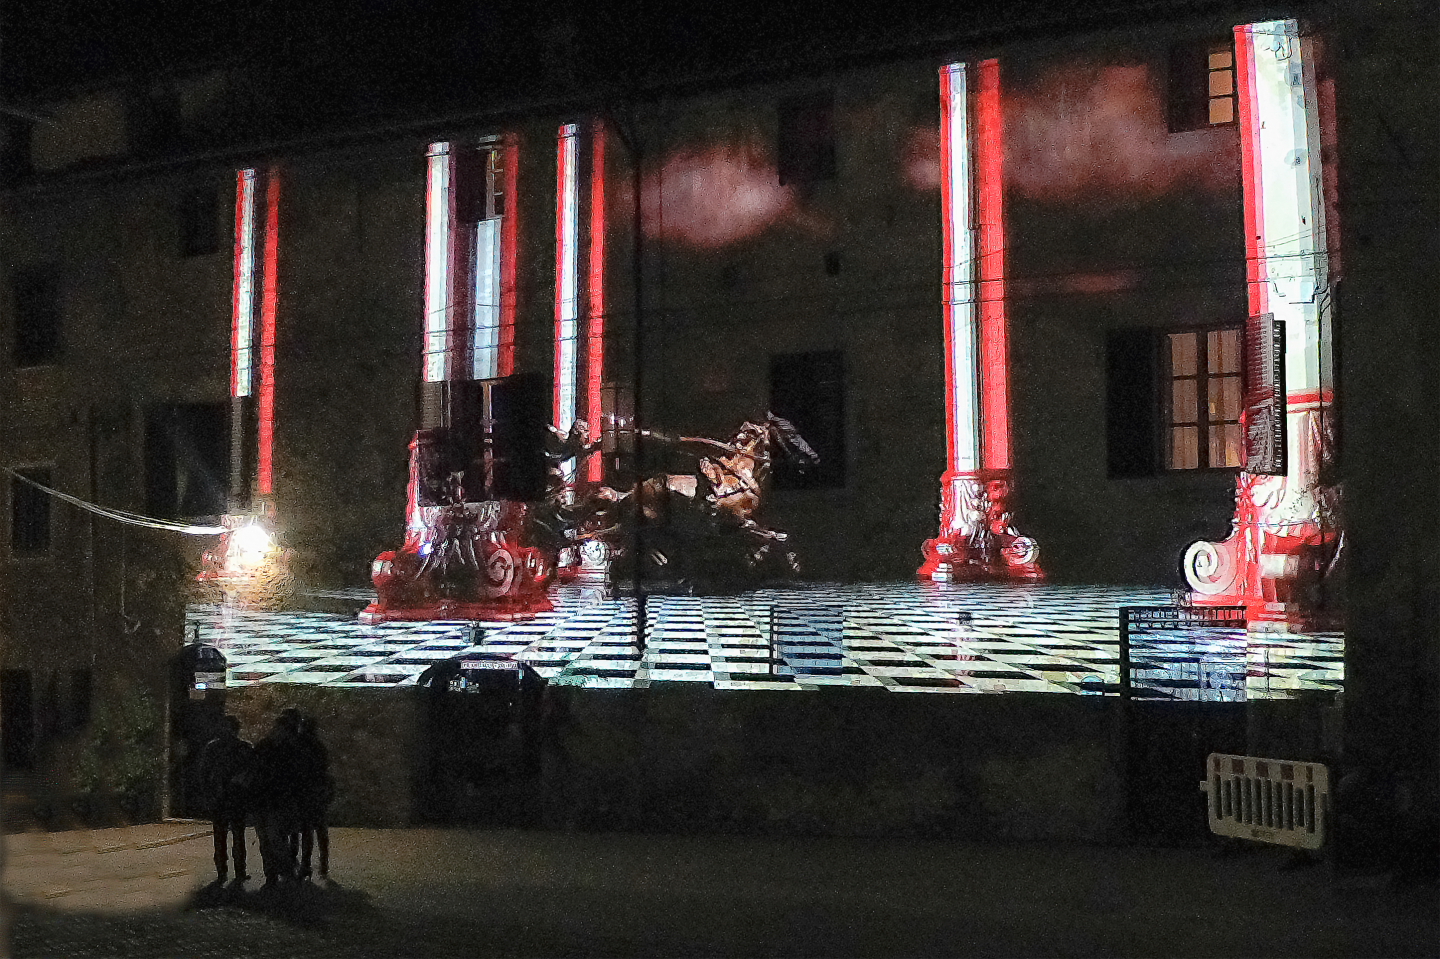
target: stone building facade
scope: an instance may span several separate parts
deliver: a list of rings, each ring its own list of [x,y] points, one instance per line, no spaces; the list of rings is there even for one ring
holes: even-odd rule
[[[651,429],[719,437],[778,404],[829,458],[821,480],[774,492],[769,515],[792,535],[811,579],[857,581],[914,577],[937,518],[956,438],[943,286],[958,233],[977,235],[976,317],[1003,306],[1008,507],[1052,581],[1185,586],[1181,561],[1192,542],[1224,539],[1236,514],[1238,408],[1213,331],[1244,329],[1253,305],[1235,26],[1296,16],[1310,71],[1329,260],[1328,311],[1317,348],[1338,361],[1322,372],[1344,494],[1347,748],[1382,765],[1414,765],[1434,744],[1438,660],[1436,581],[1435,196],[1423,172],[1435,157],[1433,13],[1399,3],[1353,3],[1263,15],[1245,11],[1049,30],[1015,39],[979,32],[851,66],[841,57],[778,74],[652,87],[631,98],[495,98],[447,120],[418,107],[397,121],[338,119],[271,139],[253,78],[234,68],[178,74],[154,89],[122,84],[56,92],[41,123],[7,120],[0,245],[0,441],[4,465],[95,505],[199,523],[259,495],[272,509],[303,591],[366,586],[371,558],[396,544],[404,518],[407,443],[434,412],[430,358],[442,351],[451,371],[476,363],[480,309],[498,325],[499,371],[543,373],[556,384],[557,422],[634,412]],[[56,768],[74,764],[91,696],[116,698],[140,676],[152,684],[180,642],[181,608],[205,538],[121,525],[43,497],[8,476],[3,589],[6,697],[39,718],[8,720]],[[976,217],[949,231],[957,159],[942,140],[953,118],[942,67],[964,62]],[[259,171],[251,201],[254,401],[236,400],[243,171]],[[1198,446],[1181,411],[1180,340],[1198,331],[1212,354],[1195,382],[1214,389]],[[486,217],[504,224],[484,290],[475,245]],[[436,304],[468,287],[470,318],[434,320]],[[208,474],[220,491],[194,497],[226,508],[187,513],[185,494]],[[486,189],[508,194],[477,217],[458,210]],[[503,187],[466,156],[498,156]],[[1124,351],[1140,341],[1156,348],[1138,367]]]

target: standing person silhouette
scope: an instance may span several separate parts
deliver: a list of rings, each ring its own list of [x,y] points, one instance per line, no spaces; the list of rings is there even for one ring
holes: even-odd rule
[[[221,735],[209,741],[202,749],[199,759],[200,780],[208,795],[211,806],[215,864],[218,882],[225,882],[228,872],[227,852],[233,856],[236,880],[247,880],[245,828],[255,766],[255,748],[240,736],[240,721],[236,716],[226,714]],[[231,849],[227,850],[227,839],[231,839]]]
[[[306,751],[298,735],[300,711],[288,706],[276,717],[271,732],[256,745],[256,784],[254,805],[267,886],[281,879],[295,879],[296,865],[290,837],[299,830],[301,790],[305,773]]]
[[[329,859],[329,836],[326,822],[327,810],[334,797],[335,787],[333,778],[330,773],[328,751],[318,736],[318,724],[314,717],[301,718],[298,736],[306,755],[301,796],[300,835],[300,859],[299,878],[304,879],[311,875],[312,851],[317,844],[319,851],[319,875],[328,877]]]

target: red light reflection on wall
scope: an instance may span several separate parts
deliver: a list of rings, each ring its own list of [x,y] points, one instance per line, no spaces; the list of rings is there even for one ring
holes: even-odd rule
[[[253,387],[253,352],[254,196],[256,175],[254,170],[244,169],[237,172],[232,310],[231,397],[243,397],[251,395]]]
[[[1243,25],[1235,27],[1235,42],[1238,122],[1241,133],[1240,140],[1244,205],[1244,217],[1246,260],[1246,279],[1250,317],[1268,312],[1268,285],[1266,281],[1262,242],[1262,189],[1260,163],[1257,148],[1259,138],[1255,83],[1255,69],[1247,27]]]
[[[1008,344],[1005,296],[1005,242],[1003,200],[1004,178],[1004,121],[1001,105],[999,62],[992,59],[976,64],[977,90],[975,100],[975,185],[977,202],[980,351],[983,373],[981,378],[982,464],[986,470],[1002,470],[1010,468],[1008,405]]]
[[[1149,65],[1101,66],[1066,65],[1049,70],[1032,87],[1007,95],[1009,185],[1021,195],[1042,200],[1069,200],[1092,194],[1145,198],[1196,186],[1212,192],[1234,188],[1234,131],[1229,126],[1173,135],[1168,132],[1163,84]]]
[[[941,190],[942,214],[942,248],[944,271],[942,299],[946,302],[943,324],[945,346],[947,469],[953,471],[960,469],[958,450],[960,441],[958,432],[961,428],[956,408],[957,373],[955,355],[956,329],[955,308],[951,305],[954,297],[955,247],[954,198],[951,184],[954,158],[951,145],[952,124],[957,120],[953,115],[952,98],[954,94],[952,70],[964,70],[962,64],[940,70],[941,136],[933,139],[938,147],[936,173]],[[957,229],[965,229],[962,223]]]
[[[258,493],[267,497],[273,493],[273,458],[275,379],[276,317],[278,297],[277,269],[278,263],[278,218],[280,183],[279,167],[273,166],[268,171],[266,187],[266,217],[261,314],[260,384],[258,402]]]
[[[504,211],[501,228],[501,304],[497,376],[508,376],[514,374],[515,354],[515,332],[517,308],[518,213],[519,209],[518,176],[520,146],[518,136],[509,133],[503,139]]]
[[[934,190],[942,187],[942,144],[932,124],[911,128],[902,150],[901,163],[906,182],[914,189],[924,191]]]
[[[606,220],[605,190],[606,186],[605,164],[607,129],[603,123],[597,121],[592,128],[592,159],[589,237],[588,301],[587,308],[586,416],[592,442],[600,438],[602,427],[602,384],[604,341]],[[587,478],[595,483],[603,480],[603,457],[596,455],[588,459]]]
[[[777,161],[752,139],[734,143],[684,148],[669,155],[658,170],[645,175],[642,188],[642,209],[646,235],[704,248],[718,248],[753,236],[787,219],[806,222],[799,214],[795,190],[779,185]]]

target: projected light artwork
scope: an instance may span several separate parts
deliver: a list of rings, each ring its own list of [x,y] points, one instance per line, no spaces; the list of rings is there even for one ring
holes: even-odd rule
[[[432,143],[427,153],[425,267],[424,375],[426,382],[495,378],[513,372],[517,215],[515,197],[518,149],[509,139],[476,145],[444,142]]]
[[[1094,66],[1068,65],[1051,68],[1026,90],[1006,95],[1007,185],[1021,196],[1051,202],[1095,201],[1132,203],[1180,190],[1199,189],[1213,193],[1234,188],[1233,155],[1228,147],[1232,126],[1173,134],[1168,131],[1163,84],[1151,64]]]
[[[253,512],[233,512],[222,518],[225,530],[216,546],[204,554],[197,582],[222,589],[232,602],[254,606],[273,606],[283,601],[291,586],[287,553],[256,520],[261,517],[273,528],[274,463],[276,344],[278,292],[280,173],[275,165],[266,170],[244,169],[237,171],[231,346],[231,511],[236,510],[234,496],[248,502],[251,490],[260,497]],[[257,202],[264,197],[264,223],[257,222]],[[246,426],[252,407],[256,432],[252,438]],[[259,291],[259,317],[256,323],[257,271]],[[248,463],[255,467],[253,476],[244,472]],[[263,548],[257,537],[266,536]]]
[[[382,552],[373,562],[371,574],[378,598],[362,614],[362,621],[521,619],[551,608],[545,592],[555,573],[554,552],[536,548],[530,533],[530,511],[545,492],[545,421],[535,416],[547,391],[542,377],[525,375],[455,385],[451,392],[450,426],[419,430],[411,441],[405,540],[399,549]]]
[[[252,394],[253,384],[255,232],[255,205],[256,171],[252,169],[238,171],[235,223],[232,347],[232,397],[247,397]]]
[[[258,401],[258,424],[257,491],[262,498],[273,494],[273,457],[275,414],[276,319],[278,299],[279,200],[280,186],[279,168],[271,166],[266,175],[266,213],[261,312],[260,349],[260,385]]]
[[[942,479],[941,535],[925,542],[920,577],[944,581],[1040,579],[1037,543],[1018,533],[1008,507],[1010,484],[1008,361],[1002,185],[1003,143],[998,61],[990,60],[974,65],[954,64],[941,69],[941,173],[944,256],[942,290],[944,308],[947,438],[947,471]]]
[[[605,316],[606,305],[605,270],[607,219],[606,189],[608,182],[606,175],[607,131],[602,123],[596,122],[593,127],[590,194],[588,302],[587,307],[586,408],[587,421],[592,427],[591,440],[599,439],[599,430],[603,421],[602,388],[604,368]],[[587,477],[592,483],[604,480],[604,463],[602,457],[593,457],[588,465]]]
[[[642,577],[648,591],[701,593],[752,588],[799,571],[799,560],[788,546],[788,535],[759,522],[773,463],[783,459],[808,469],[819,462],[816,454],[788,421],[770,414],[761,422],[747,422],[727,441],[642,431],[647,445],[667,452],[672,460],[694,462],[694,472],[655,474],[638,480],[627,488],[577,486],[564,480],[560,465],[595,454],[600,443],[584,444],[581,428],[572,429],[565,442],[552,448],[552,495],[535,512],[535,533],[554,552],[599,544],[610,561],[609,573],[616,582]],[[637,527],[645,526],[641,551],[637,554]]]
[[[741,136],[734,142],[680,148],[666,157],[658,169],[646,174],[642,186],[642,217],[647,236],[701,249],[715,249],[752,238],[773,227],[786,224],[812,234],[823,235],[829,228],[802,210],[794,187],[780,185],[776,160],[755,136]]]
[[[1198,541],[1187,551],[1183,570],[1200,603],[1245,605],[1252,620],[1321,622],[1339,615],[1339,592],[1332,584],[1342,556],[1338,487],[1328,485],[1324,469],[1333,454],[1333,384],[1329,379],[1331,343],[1323,332],[1332,306],[1314,53],[1311,42],[1300,36],[1295,20],[1246,24],[1235,29],[1250,324],[1247,330],[1250,373],[1243,419],[1248,463],[1237,479],[1235,520],[1231,537],[1221,542]]]

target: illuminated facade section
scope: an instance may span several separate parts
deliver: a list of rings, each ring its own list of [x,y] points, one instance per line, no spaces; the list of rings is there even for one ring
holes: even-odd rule
[[[280,176],[278,168],[271,166],[266,177],[266,215],[261,312],[260,351],[260,378],[258,404],[258,423],[257,490],[262,497],[273,493],[273,450],[275,406],[276,318],[278,302],[278,257]]]
[[[234,274],[232,316],[232,357],[231,396],[239,398],[253,395],[253,377],[255,245],[256,241],[255,218],[256,171],[252,169],[238,170],[235,216]]]
[[[593,129],[590,194],[588,304],[587,315],[586,416],[592,442],[600,440],[603,426],[603,410],[602,387],[604,366],[606,221],[606,127],[597,121]],[[587,463],[587,478],[594,483],[604,480],[604,456],[592,456]]]
[[[568,432],[577,415],[579,311],[579,198],[578,159],[579,128],[575,123],[560,127],[558,146],[556,237],[556,303],[555,326],[554,424],[561,432]]]
[[[424,378],[426,382],[438,382],[446,380],[450,371],[452,289],[451,233],[454,216],[454,194],[452,188],[454,165],[449,143],[439,142],[430,145],[427,155],[427,193],[425,273]]]
[[[1003,201],[1003,172],[1004,144],[998,60],[986,60],[976,65],[975,184],[976,208],[975,229],[979,247],[976,268],[978,274],[981,368],[981,402],[983,467],[990,472],[1010,470],[1008,331],[1007,327],[1006,258]]]
[[[471,378],[486,379],[499,376],[500,356],[502,263],[501,219],[491,218],[477,222],[473,255],[474,282],[471,350],[472,354]]]
[[[923,543],[924,562],[918,576],[938,581],[1031,580],[1040,578],[1035,540],[1017,534],[1007,504],[1011,482],[1003,206],[1003,134],[998,61],[989,60],[974,64],[951,64],[940,69],[942,233],[943,237],[942,300],[946,377],[947,473],[942,477],[940,535]]]
[[[479,146],[445,142],[431,143],[427,155],[427,202],[424,351],[425,382],[495,378],[513,373],[516,224],[514,204],[518,147],[508,139]]]
[[[1293,20],[1254,23],[1234,28],[1246,241],[1246,282],[1250,315],[1248,353],[1252,367],[1263,368],[1266,360],[1283,372],[1283,461],[1268,475],[1242,471],[1237,478],[1236,513],[1231,537],[1218,543],[1199,541],[1188,549],[1183,568],[1199,602],[1246,605],[1251,620],[1310,621],[1338,614],[1339,592],[1326,589],[1327,579],[1339,556],[1338,488],[1322,486],[1322,468],[1333,452],[1332,344],[1323,336],[1332,302],[1320,136],[1319,102],[1312,45]],[[1249,405],[1244,414],[1248,456],[1254,461],[1261,410]],[[1282,325],[1283,334],[1267,341],[1254,334],[1269,329],[1271,320]],[[1256,351],[1273,347],[1283,348],[1283,356],[1257,357]]]

